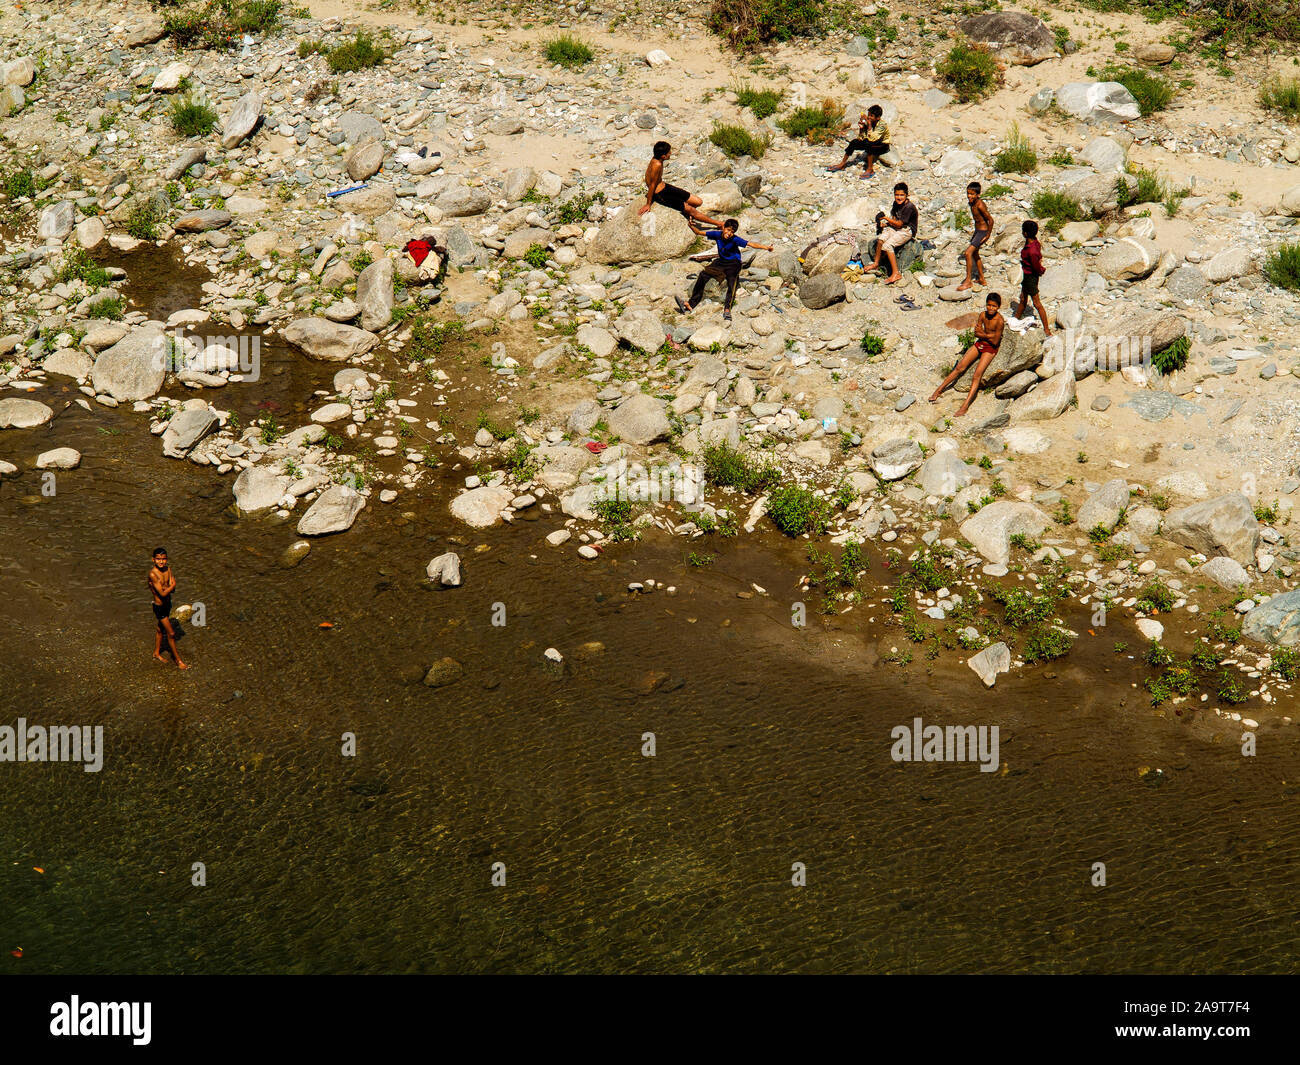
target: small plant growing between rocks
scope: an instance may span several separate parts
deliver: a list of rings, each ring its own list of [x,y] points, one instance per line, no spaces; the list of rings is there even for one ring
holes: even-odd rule
[[[788,485],[775,489],[768,499],[768,513],[779,530],[789,536],[797,536],[810,532],[819,533],[824,530],[828,516],[828,507],[825,500],[815,495],[813,491],[799,485]]]
[[[590,47],[573,36],[565,34],[549,40],[543,45],[542,52],[547,61],[567,69],[576,69],[593,61],[595,55]]]
[[[1027,138],[1022,134],[1017,124],[1013,123],[1009,131],[1007,144],[995,157],[993,163],[994,169],[1000,173],[1032,173],[1038,166],[1038,157]]]
[[[834,140],[842,129],[845,111],[843,105],[830,98],[825,98],[819,106],[799,108],[777,123],[779,128],[789,136],[796,139],[804,139],[810,144],[827,144]]]
[[[1300,244],[1288,243],[1273,249],[1268,255],[1263,266],[1263,272],[1266,279],[1273,284],[1290,291],[1300,290]]]
[[[947,83],[961,102],[977,101],[989,95],[996,89],[1002,78],[1002,69],[987,47],[977,42],[958,42],[936,66],[936,71]]]
[[[716,122],[709,135],[709,141],[730,158],[738,158],[742,156],[748,156],[756,160],[761,158],[770,144],[770,135],[756,135],[739,125]]]
[[[1191,339],[1184,335],[1162,350],[1152,354],[1152,364],[1161,375],[1168,375],[1182,369],[1187,363],[1191,345]]]
[[[376,44],[368,34],[358,31],[353,39],[330,50],[327,55],[327,62],[332,73],[354,72],[374,67],[381,63],[388,57],[388,53]]]
[[[218,118],[217,113],[205,104],[188,99],[173,102],[171,110],[171,122],[174,130],[183,136],[190,137],[206,136],[215,128]]]

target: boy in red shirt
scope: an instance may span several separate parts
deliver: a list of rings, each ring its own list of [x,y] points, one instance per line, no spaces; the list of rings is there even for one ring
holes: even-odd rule
[[[1021,251],[1022,280],[1019,304],[1015,313],[1015,318],[1021,318],[1025,311],[1027,303],[1031,299],[1043,326],[1045,337],[1052,335],[1048,318],[1039,297],[1039,281],[1045,270],[1042,261],[1041,245],[1037,239],[1039,228],[1037,221],[1027,220],[1022,225],[1022,235],[1027,239]]]

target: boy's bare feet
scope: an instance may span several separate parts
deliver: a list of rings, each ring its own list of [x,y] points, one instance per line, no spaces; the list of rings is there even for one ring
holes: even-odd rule
[[[968,403],[964,403],[955,413],[954,417],[959,417],[964,416],[968,409]]]
[[[902,280],[902,275],[896,272],[894,275],[886,279],[885,284],[892,284]]]
[[[966,291],[972,288],[972,285],[971,281],[967,280],[957,286],[956,291]]]
[[[153,657],[157,660],[165,663],[167,660],[163,655],[159,653],[155,653]]]

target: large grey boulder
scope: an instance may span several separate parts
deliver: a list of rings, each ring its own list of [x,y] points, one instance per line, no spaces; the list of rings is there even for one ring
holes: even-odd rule
[[[984,44],[1003,62],[1014,65],[1033,65],[1058,56],[1054,35],[1041,20],[1027,13],[1016,11],[995,11],[977,15],[958,23],[958,29],[972,41]]]
[[[377,119],[361,111],[349,110],[340,114],[336,123],[337,127],[343,134],[348,143],[356,145],[369,138],[382,142],[385,137],[384,127]]]
[[[1076,397],[1076,380],[1074,372],[1062,372],[1055,374],[1012,403],[1010,413],[1013,422],[1048,420],[1058,417],[1067,410]]]
[[[53,416],[53,410],[45,404],[31,399],[15,397],[0,399],[0,429],[12,429],[32,428],[47,423]]]
[[[1030,503],[1007,500],[999,500],[984,507],[960,525],[960,532],[988,562],[1005,565],[1009,559],[1011,537],[1020,534],[1035,538],[1051,524],[1049,517]]]
[[[1209,287],[1209,281],[1199,267],[1191,264],[1184,264],[1168,274],[1164,280],[1164,288],[1173,298],[1183,300],[1197,300]]]
[[[592,263],[607,264],[646,262],[660,262],[679,257],[691,247],[695,238],[683,215],[656,204],[645,216],[638,216],[638,209],[645,202],[641,200],[624,207],[612,216],[607,216],[588,250],[588,258]]]
[[[48,374],[56,374],[73,378],[79,381],[87,379],[93,367],[93,360],[82,352],[68,348],[56,350],[42,362],[42,369]]]
[[[1275,646],[1294,646],[1300,642],[1300,590],[1293,590],[1272,597],[1246,614],[1241,633],[1250,640]]]
[[[1098,367],[1109,370],[1119,369],[1130,363],[1140,361],[1137,355],[1145,355],[1149,347],[1150,355],[1162,352],[1187,333],[1187,321],[1176,313],[1162,308],[1130,312],[1099,327]],[[1107,354],[1121,349],[1131,352],[1128,362],[1107,360]],[[1108,351],[1099,350],[1108,345]]]
[[[439,582],[443,587],[459,587],[462,582],[460,557],[454,552],[447,552],[432,559],[425,570],[430,580]]]
[[[221,143],[224,148],[230,149],[235,147],[253,132],[261,117],[262,97],[258,91],[253,90],[241,97],[225,120],[222,131]]]
[[[365,497],[350,485],[341,484],[332,486],[320,494],[297,524],[297,534],[305,536],[318,536],[344,531],[350,528],[365,505]]]
[[[1249,583],[1249,575],[1243,566],[1236,560],[1225,556],[1217,556],[1208,560],[1195,571],[1208,577],[1221,587],[1227,590],[1236,591]]]
[[[218,425],[218,418],[209,408],[184,410],[173,415],[168,421],[162,436],[164,455],[173,458],[182,458],[202,439]]]
[[[1003,338],[998,351],[986,369],[981,381],[981,389],[992,388],[1024,371],[1036,369],[1044,360],[1044,339],[1040,330],[1032,329],[1021,334],[1008,328],[1003,331]],[[974,373],[974,366],[970,366],[953,385],[954,394],[959,394],[969,391]]]
[[[924,460],[923,454],[917,442],[907,438],[899,438],[886,441],[873,448],[870,457],[870,465],[873,472],[883,481],[895,481],[901,479],[919,468]]]
[[[619,339],[631,346],[648,354],[656,352],[665,342],[668,333],[661,320],[651,311],[637,308],[628,311],[618,318],[614,325]]]
[[[283,337],[290,343],[300,348],[308,357],[317,361],[344,361],[370,351],[378,342],[378,338],[374,333],[322,318],[314,317],[295,320],[283,329]]]
[[[1166,512],[1162,533],[1167,539],[1199,551],[1208,556],[1225,555],[1245,565],[1253,564],[1259,537],[1259,525],[1249,500],[1243,493],[1232,493],[1205,500]]]
[[[845,283],[838,274],[822,274],[815,277],[809,277],[799,285],[799,296],[805,307],[815,310],[827,307],[844,300],[846,295]]]
[[[1204,271],[1207,278],[1211,283],[1220,283],[1251,273],[1255,266],[1255,258],[1253,250],[1248,245],[1238,244],[1224,249],[1215,255],[1205,264]]]
[[[1127,160],[1125,147],[1112,137],[1100,136],[1090,141],[1079,154],[1078,158],[1100,172],[1108,174],[1114,174],[1124,171]]]
[[[959,458],[955,451],[948,450],[937,452],[929,457],[921,467],[917,479],[926,495],[950,497],[970,484],[975,478],[971,467]]]
[[[1101,486],[1080,507],[1077,517],[1077,526],[1086,532],[1101,524],[1107,531],[1114,531],[1128,506],[1130,498],[1130,491],[1127,480],[1121,478],[1114,478]]]
[[[207,157],[207,149],[197,144],[183,148],[176,158],[163,170],[163,178],[168,181],[177,181],[194,165],[205,161]]]
[[[1130,190],[1136,186],[1137,180],[1133,175],[1125,173],[1111,174],[1098,173],[1090,169],[1080,170],[1065,171],[1056,181],[1056,187],[1076,200],[1084,211],[1094,215],[1117,210],[1119,205],[1117,184],[1122,181]]]
[[[999,674],[1009,672],[1011,661],[1010,650],[1005,642],[1000,641],[991,645],[970,658],[967,663],[972,670],[976,672],[986,687],[993,687]]]
[[[147,327],[132,332],[116,343],[100,352],[91,371],[91,380],[96,392],[108,394],[120,402],[149,399],[161,389],[166,377],[168,338],[161,329]]]
[[[666,415],[663,402],[655,397],[642,393],[638,393],[625,400],[613,411],[608,420],[611,433],[626,441],[640,445],[648,445],[669,438],[673,429]]]
[[[1153,271],[1160,261],[1160,250],[1153,241],[1136,237],[1124,237],[1105,247],[1095,260],[1096,270],[1108,280],[1131,280],[1145,277]]]
[[[384,162],[385,154],[383,144],[376,140],[367,140],[353,148],[345,155],[344,164],[350,179],[354,181],[364,181],[381,170]]]
[[[1044,304],[1078,296],[1084,285],[1087,272],[1082,260],[1072,259],[1048,267],[1040,279],[1040,297]]]
[[[75,223],[76,206],[72,200],[62,200],[47,207],[42,211],[38,225],[37,236],[44,240],[64,241],[71,232]]]
[[[504,198],[510,202],[519,201],[536,186],[538,178],[536,171],[530,166],[514,168],[507,172],[503,184]]]
[[[1056,104],[1066,112],[1083,121],[1094,122],[1121,122],[1134,121],[1141,117],[1140,107],[1130,91],[1122,84],[1115,82],[1074,82],[1063,86],[1056,92]]]
[[[390,323],[394,304],[394,265],[392,259],[385,256],[368,265],[358,276],[356,304],[360,309],[360,325],[363,330],[376,331]]]
[[[454,185],[443,192],[436,200],[436,205],[443,215],[449,217],[465,217],[483,214],[491,205],[492,199],[487,190],[481,187],[473,187],[462,185]]]
[[[491,486],[482,486],[463,492],[452,501],[450,508],[453,517],[475,528],[486,528],[497,524],[501,519],[502,512],[509,506],[513,497],[512,493],[503,488]]]
[[[241,514],[250,515],[276,507],[288,492],[293,482],[292,478],[262,466],[250,466],[239,474],[232,487],[236,508]]]

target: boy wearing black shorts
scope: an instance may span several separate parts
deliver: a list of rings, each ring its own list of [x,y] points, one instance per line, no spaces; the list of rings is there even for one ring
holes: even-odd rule
[[[1022,318],[1028,302],[1032,299],[1034,307],[1042,323],[1045,337],[1051,337],[1050,325],[1039,296],[1039,281],[1045,270],[1042,261],[1041,245],[1037,238],[1039,229],[1038,222],[1027,219],[1022,225],[1022,234],[1025,238],[1025,243],[1021,251],[1022,280],[1019,304],[1015,313],[1016,318]]]
[[[708,217],[697,209],[702,205],[702,198],[679,187],[668,184],[663,180],[664,163],[670,158],[672,149],[668,142],[660,141],[653,146],[653,157],[646,170],[647,199],[645,204],[639,208],[638,215],[644,215],[656,203],[681,213],[689,220],[716,229],[721,228],[722,223]]]
[[[964,281],[956,287],[959,292],[971,289],[973,278],[981,287],[986,283],[979,254],[980,247],[990,235],[993,225],[991,214],[981,196],[982,188],[980,182],[971,182],[967,188],[968,201],[973,219],[974,231],[968,246],[963,253],[966,265],[966,275]]]
[[[691,228],[696,233],[714,241],[718,250],[718,256],[700,271],[689,301],[684,301],[678,296],[673,297],[680,313],[690,313],[698,304],[711,277],[724,282],[726,289],[723,318],[728,321],[732,320],[731,310],[742,265],[740,249],[747,246],[770,252],[774,250],[773,246],[767,246],[751,242],[737,236],[738,222],[734,219],[727,219],[723,224],[722,229],[705,231],[692,224]]]

